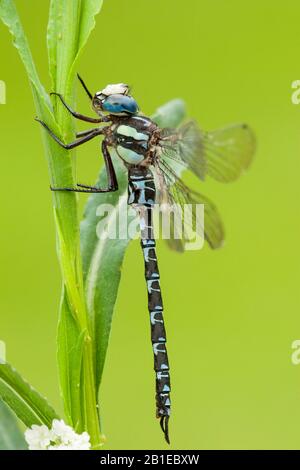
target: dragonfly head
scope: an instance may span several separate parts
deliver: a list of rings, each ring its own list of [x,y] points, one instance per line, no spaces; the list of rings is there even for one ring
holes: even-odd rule
[[[94,109],[97,113],[101,115],[101,112],[108,112],[115,115],[128,115],[135,114],[139,111],[136,101],[129,94],[129,86],[121,83],[122,84],[114,84],[106,86],[104,89],[96,93],[92,101],[92,105]]]

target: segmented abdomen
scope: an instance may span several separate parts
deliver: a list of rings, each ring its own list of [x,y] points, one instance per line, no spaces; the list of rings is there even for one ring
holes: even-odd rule
[[[136,208],[140,216],[141,242],[143,253],[145,268],[145,277],[147,285],[148,297],[148,308],[150,316],[151,328],[151,338],[154,356],[154,367],[156,375],[156,415],[161,418],[170,416],[170,381],[168,357],[166,347],[166,335],[163,317],[163,304],[160,285],[160,278],[157,259],[152,217],[153,213],[153,206],[155,202],[155,185],[152,173],[149,169],[142,167],[131,167],[129,170],[129,184],[128,189],[129,193],[128,202]]]

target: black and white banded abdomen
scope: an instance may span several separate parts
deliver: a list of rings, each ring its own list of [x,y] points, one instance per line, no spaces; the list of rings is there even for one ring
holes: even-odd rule
[[[151,325],[151,338],[154,357],[154,368],[156,376],[156,415],[160,420],[161,426],[164,432],[167,442],[169,442],[168,429],[168,422],[171,408],[170,395],[171,387],[170,383],[169,364],[166,346],[166,334],[163,316],[163,304],[160,283],[160,277],[156,252],[156,244],[154,236],[153,221],[153,208],[155,201],[155,183],[151,170],[142,166],[136,167],[129,167],[128,177],[128,203],[137,209],[140,217],[141,245],[143,252],[148,298],[148,307]]]

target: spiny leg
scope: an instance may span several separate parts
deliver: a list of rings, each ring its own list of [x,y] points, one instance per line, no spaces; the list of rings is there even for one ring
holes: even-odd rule
[[[95,187],[97,186],[92,186],[79,183],[77,183],[76,186],[87,189],[94,190],[97,192],[112,192],[117,190],[119,188],[105,188],[103,189]]]
[[[102,192],[110,192],[117,191],[118,189],[118,184],[117,179],[113,165],[112,160],[105,141],[103,141],[102,144],[102,153],[104,158],[106,170],[108,178],[108,188],[103,189]],[[98,188],[94,186],[90,186],[83,184],[78,183],[77,185],[81,188],[83,188],[99,192],[99,188]]]
[[[54,140],[62,147],[68,150],[70,150],[83,144],[87,142],[97,136],[103,134],[103,129],[100,128],[92,130],[87,134],[83,137],[79,139],[68,144],[66,144],[60,140],[60,138],[50,129],[46,123],[37,118],[34,119],[41,124],[47,131]]]
[[[102,153],[104,158],[105,164],[108,180],[108,188],[111,188],[112,191],[116,191],[118,188],[118,184],[116,175],[115,171],[109,151],[106,143],[103,139],[102,146]]]
[[[63,188],[55,188],[51,187],[49,188],[53,191],[70,191],[74,192],[91,193],[103,193],[114,192],[118,190],[118,184],[116,179],[116,183],[114,186],[110,186],[110,185],[106,188],[101,189],[96,187],[78,183],[77,184],[78,187],[83,189],[65,187]],[[108,174],[108,178],[110,181],[110,178]],[[113,170],[113,171],[115,175],[114,168]]]
[[[50,186],[51,191],[64,191],[69,192],[88,193],[103,193],[112,192],[116,190],[114,189],[103,189],[90,186],[87,186],[78,184],[77,186],[80,186],[84,188],[91,188],[89,189],[81,189],[69,187],[63,187],[59,188],[53,187]]]
[[[76,137],[82,137],[87,135],[97,130],[98,129],[100,128],[93,128],[91,129],[90,129],[82,131],[76,133]]]
[[[87,189],[98,189],[94,186],[92,186],[78,183],[77,182],[76,186]]]
[[[97,193],[102,193],[113,192],[118,190],[118,184],[116,174],[113,165],[112,160],[105,141],[102,141],[102,153],[104,158],[105,164],[108,180],[108,188],[98,188],[94,186],[90,186],[82,184],[77,184],[77,186],[84,189],[73,188],[71,187],[49,187],[53,191],[65,191],[74,192]],[[97,128],[92,130],[86,135],[82,138],[70,144],[64,144],[50,129],[46,124],[41,121],[39,121],[46,129],[54,139],[54,140],[65,148],[73,148],[86,142],[90,140],[96,136],[102,134],[102,129]]]
[[[73,110],[66,102],[61,94],[54,92],[53,92],[49,94],[51,95],[58,96],[60,99],[65,108],[68,110],[71,115],[77,119],[87,122],[96,123],[108,122],[111,118],[108,116],[102,116],[98,118],[94,118],[86,116]]]
[[[115,172],[109,152],[105,141],[102,142],[102,151],[105,162],[105,165],[108,178],[108,188],[101,189],[91,186],[77,184],[85,189],[74,188],[70,187],[57,187],[59,188],[49,187],[53,191],[65,191],[74,192],[97,193],[103,193],[112,192],[118,190],[118,184]],[[73,142],[68,144],[64,144],[59,138],[49,127],[46,123],[37,118],[36,119],[47,131],[54,140],[61,146],[66,149],[72,149],[87,142],[95,137],[104,133],[104,128],[95,128],[88,131],[81,132],[82,137],[77,140]]]
[[[110,192],[117,191],[118,189],[118,184],[117,179],[113,165],[111,157],[106,144],[104,140],[102,143],[102,152],[105,162],[106,170],[108,178],[108,188],[107,188],[101,191],[104,192]],[[93,186],[89,186],[84,184],[79,184],[78,182],[77,186],[97,192],[99,192],[99,188]]]

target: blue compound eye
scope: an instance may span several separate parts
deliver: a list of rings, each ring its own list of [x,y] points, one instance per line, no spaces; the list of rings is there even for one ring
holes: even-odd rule
[[[136,102],[132,97],[118,94],[114,94],[116,95],[111,95],[105,99],[102,103],[102,110],[115,114],[122,113],[134,114],[138,112],[138,106]]]

